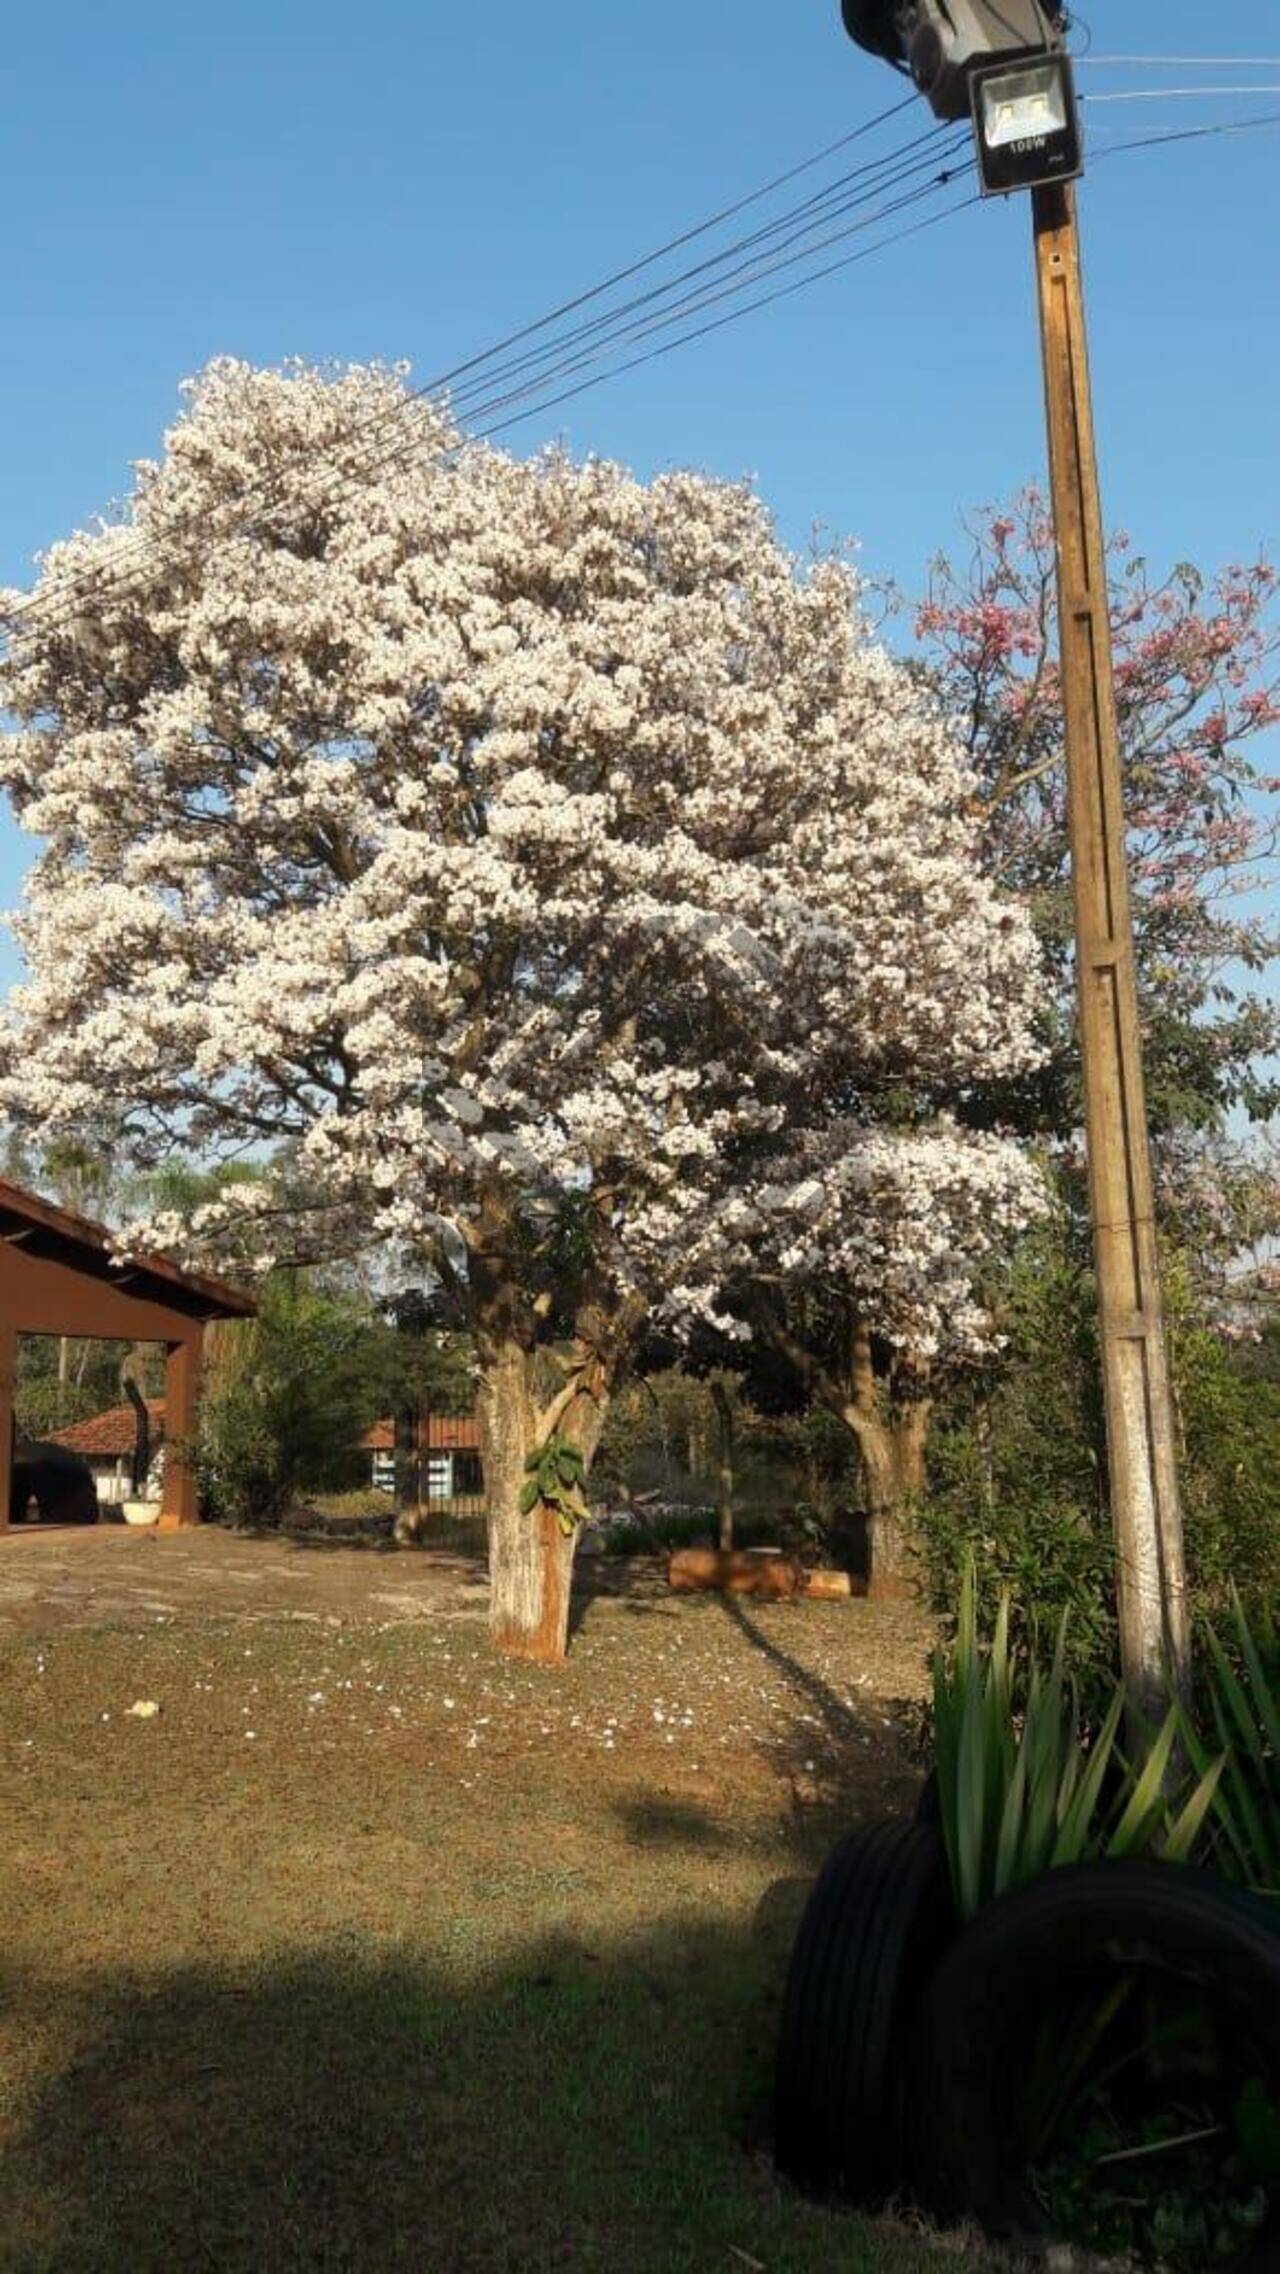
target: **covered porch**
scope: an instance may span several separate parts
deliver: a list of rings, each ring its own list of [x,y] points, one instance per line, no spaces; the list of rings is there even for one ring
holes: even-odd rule
[[[162,1255],[116,1257],[106,1228],[0,1179],[0,1532],[9,1526],[14,1439],[14,1390],[19,1340],[23,1335],[85,1337],[160,1345],[164,1347],[168,1451],[164,1469],[160,1529],[173,1530],[197,1521],[196,1486],[187,1452],[196,1427],[204,1328],[212,1320],[252,1317],[256,1307],[251,1296],[219,1280],[182,1270]]]

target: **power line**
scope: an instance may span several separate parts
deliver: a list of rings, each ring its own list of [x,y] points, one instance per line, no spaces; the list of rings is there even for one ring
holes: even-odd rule
[[[455,407],[492,379],[514,373],[558,352],[560,348],[607,326],[623,314],[665,296],[681,284],[724,263],[735,254],[779,234],[807,212],[814,227],[859,200],[841,197],[854,184],[880,172],[891,171],[921,148],[939,152],[946,130],[937,124],[885,158],[854,169],[770,223],[640,295],[589,320],[542,347],[532,349],[450,393],[451,407]],[[879,187],[893,186],[888,179]]]
[[[747,289],[764,276],[808,258],[890,216],[953,178],[951,169],[943,167],[931,180],[905,197],[878,207],[867,219],[814,238],[813,229],[884,196],[927,167],[936,167],[940,157],[953,157],[969,137],[964,133],[899,170],[895,178],[888,179],[802,226],[767,254],[759,250],[717,279],[708,280],[664,309],[646,316],[624,311],[612,312],[604,329],[584,354],[560,358],[513,390],[513,397],[537,390],[564,373],[632,336],[662,328],[712,302]],[[469,417],[480,415],[511,398],[503,396],[477,406],[469,400],[464,406]],[[788,254],[786,247],[799,241],[800,251]],[[458,408],[458,398],[453,398],[450,407]]]
[[[1086,64],[1092,67],[1182,67],[1199,65],[1210,68],[1280,67],[1280,55],[1212,57],[1193,55],[1162,56],[1148,55],[1130,55],[1100,56],[1089,53],[1073,59],[1078,67]]]
[[[573,388],[552,399],[553,403],[584,392],[587,388],[641,366],[744,317],[918,234],[983,201],[978,193],[952,202],[944,210],[825,266],[680,337]],[[483,436],[499,432],[540,410],[553,406],[542,402],[482,432]]]
[[[911,167],[900,164],[904,153],[936,145],[944,136],[944,130],[934,127],[922,136],[917,136],[900,149],[853,170],[783,215],[750,238],[736,241],[705,262],[684,273],[690,276],[718,265],[731,258],[741,244],[748,244],[777,233],[797,215],[810,212],[810,221],[803,226],[810,231],[838,212],[864,200],[869,195],[880,196],[925,161],[917,159]],[[321,469],[321,483],[326,487],[360,471],[367,478],[405,446],[398,436],[393,449],[362,467],[351,460],[349,450],[351,441],[383,425],[400,426],[403,414],[417,402],[431,397],[439,382],[432,383],[402,396],[385,411],[358,424],[345,440],[346,456],[340,465]],[[47,622],[55,622],[54,612],[64,600],[68,602],[72,617],[81,605],[80,595],[85,576],[94,572],[67,572],[64,590],[61,582],[52,589],[48,587],[29,596],[11,612],[14,617],[41,617]],[[139,572],[155,546],[155,539],[140,531],[132,534],[117,551],[108,572],[115,590],[124,589],[129,573],[129,561],[121,558],[125,553],[137,559]],[[266,484],[248,484],[237,502],[247,505],[255,502],[267,506],[279,500],[287,477],[287,468]],[[821,210],[824,201],[832,198],[850,183],[870,176],[881,176],[873,191],[863,193],[861,198],[845,198],[842,205]],[[503,404],[550,382],[564,367],[563,363],[539,373],[524,389],[499,398]],[[613,324],[636,301],[609,310],[603,318],[595,319],[595,324]],[[494,374],[486,372],[483,381],[473,381],[469,393],[487,389]],[[539,353],[544,356],[559,354],[565,340],[557,339]],[[684,279],[678,275],[657,290],[662,294],[671,293]],[[486,399],[476,407],[483,414],[498,406],[498,400]],[[472,367],[478,367],[485,358],[471,358]],[[744,279],[744,286],[754,280],[749,272]],[[831,240],[823,238],[815,250]],[[641,299],[648,300],[652,295],[642,295]]]
[[[953,202],[941,212],[834,262],[827,263],[780,288],[749,301],[710,322],[682,331],[676,338],[600,372],[547,398],[545,389],[606,351],[609,346],[623,345],[669,327],[671,323],[700,312],[724,298],[736,298],[764,276],[809,259],[832,244],[889,219],[894,214],[930,195],[934,195],[954,177],[946,168],[935,179],[844,230],[803,246],[801,250],[785,258],[774,256],[740,263],[740,271],[747,271],[735,285],[720,280],[714,289],[700,290],[662,312],[636,323],[630,321],[585,352],[553,363],[505,395],[477,402],[470,413],[475,418],[488,418],[494,412],[526,401],[526,409],[510,408],[508,416],[480,430],[475,439],[483,439],[580,394],[722,328],[744,316],[780,300],[905,239],[915,235],[979,201],[976,197]],[[1260,119],[1219,123],[1208,127],[1157,134],[1105,146],[1097,155],[1108,156],[1179,142],[1205,139],[1219,134],[1248,132],[1280,124],[1280,112]],[[46,602],[52,607],[61,596],[57,592],[32,594],[13,614],[43,614]],[[401,398],[380,420],[365,422],[370,427],[397,413],[429,392],[425,388]],[[138,531],[135,542],[146,553],[163,550],[150,535]],[[812,228],[834,217],[834,210],[818,213],[797,235],[810,233]],[[829,191],[803,202],[796,213],[818,204],[833,191],[844,186],[843,182],[829,185]],[[773,227],[728,248],[722,258],[774,231]],[[614,324],[626,311],[615,309],[586,329],[594,331],[599,323]],[[895,153],[864,170],[872,173],[893,165]],[[327,479],[347,479],[356,469],[330,469]],[[552,343],[551,352],[559,352],[576,337],[570,333],[568,340]],[[113,581],[118,569],[118,554],[116,561],[108,564],[108,577]],[[672,291],[683,278],[672,279],[662,291]],[[718,264],[700,263],[688,276]],[[893,184],[884,180],[874,194],[879,195]],[[517,336],[529,336],[530,327],[521,335],[510,335],[507,344],[513,344]],[[378,469],[376,464],[365,469],[365,479]],[[253,495],[252,486],[242,494],[242,502]],[[81,605],[72,593],[73,615]],[[920,160],[904,171],[919,170]],[[473,358],[472,369],[485,359]],[[938,155],[952,155],[950,146]],[[650,300],[653,295],[642,295],[641,300]]]
[[[946,168],[934,180],[887,204],[880,203],[874,212],[861,221],[802,245],[798,253],[754,256],[729,273],[737,282],[716,281],[697,288],[663,311],[636,319],[619,310],[602,319],[614,327],[583,352],[561,356],[504,393],[486,393],[489,377],[465,407],[473,439],[482,439],[537,411],[547,409],[614,374],[612,370],[596,374],[592,380],[546,397],[546,388],[597,360],[610,349],[654,334],[725,299],[736,297],[766,276],[793,265],[886,220],[926,196],[935,195],[953,176]],[[360,469],[364,479],[370,479],[405,452],[408,439],[398,435],[387,450]],[[938,155],[953,155],[968,137],[962,132],[947,141],[944,149],[897,171],[901,182],[926,164],[934,164]],[[475,422],[524,401],[530,408],[489,427],[477,428]],[[858,198],[847,201],[847,207],[867,202],[868,195],[880,199],[896,183],[886,180]],[[813,221],[794,234],[811,236]],[[643,356],[618,369],[633,367]],[[819,224],[833,216],[818,216]]]
[[[1221,97],[1268,96],[1280,94],[1280,85],[1225,86],[1206,85],[1201,87],[1160,87],[1086,94],[1080,100],[1090,106],[1147,100],[1178,99],[1216,99]]]
[[[1211,138],[1219,135],[1247,133],[1280,126],[1280,111],[1259,118],[1232,122],[1220,122],[1206,127],[1175,130],[1099,147],[1093,155],[1098,158],[1170,144]]]
[[[917,98],[914,92],[766,183],[684,231],[543,316],[509,334],[487,350],[453,367],[415,392],[422,393],[440,391],[484,361],[544,329],[690,243],[763,200],[841,150],[848,147],[913,107]]]
[[[919,224],[856,254],[809,272],[781,290],[747,302],[714,322],[683,333],[662,347],[628,361],[547,399],[532,403],[524,410],[496,425],[477,429],[481,438],[503,430],[517,421],[550,408],[583,392],[589,387],[621,374],[708,333],[848,265],[888,243],[898,242],[899,237],[917,234]],[[747,283],[704,295],[695,306],[684,311],[686,315],[695,314],[725,298],[734,296],[771,272],[776,273],[836,243],[875,227],[897,213],[938,194],[955,176],[949,171],[862,221],[787,259],[766,264]],[[668,317],[639,329],[634,336],[642,338],[678,319]],[[474,414],[481,416],[503,407],[502,398]],[[567,376],[574,366],[570,365],[560,376]],[[959,205],[951,205],[945,211],[959,210]]]
[[[835,154],[870,135],[914,106],[916,98],[913,92],[757,188],[720,209],[535,320],[516,329],[482,351],[407,392],[389,412],[377,414],[353,427],[353,436],[400,415],[408,404],[444,397],[452,383],[589,304],[763,200]],[[847,181],[893,162],[893,152],[883,159],[869,161],[842,178]],[[731,245],[721,257],[726,258],[737,248]],[[921,138],[917,136],[907,147],[915,148]]]
[[[524,409],[511,409],[505,417],[478,431],[470,439],[483,440],[555,405],[706,336],[747,315],[780,300],[928,229],[979,201],[976,195],[950,203],[944,210],[880,239],[852,254],[848,254],[702,324],[683,331],[678,336],[606,370],[591,375],[549,398],[528,403]],[[927,196],[937,195],[949,177],[945,176],[914,191],[837,236],[842,239],[888,220],[893,214]],[[718,299],[735,296],[748,286],[740,285],[703,297],[697,310],[686,310],[686,314],[698,313]],[[507,406],[502,398],[476,408],[475,416],[486,416]],[[518,391],[516,397],[539,392],[556,374],[545,374],[534,386]],[[817,247],[770,265],[781,269],[821,248]],[[636,337],[664,327],[668,319],[651,320]],[[568,369],[557,376],[570,376]],[[839,240],[826,239],[824,245]]]
[[[440,397],[454,380],[479,370],[498,356],[596,300],[679,249],[704,236],[914,106],[914,94],[890,106],[754,190],[728,204],[537,319],[510,332],[487,348],[401,396],[395,404],[355,425],[348,442],[402,416],[411,404]],[[843,185],[893,165],[903,154],[900,149],[852,170],[769,227],[783,228],[790,217],[834,194]],[[278,501],[289,471],[286,467],[264,483],[249,483],[241,494],[241,503],[269,504]],[[11,613],[19,617],[39,611],[59,600],[61,579],[24,598]],[[152,541],[139,531],[117,550],[115,567],[119,574],[124,553],[143,555]],[[927,136],[915,136],[905,149],[914,150],[925,140],[936,139],[940,130],[934,127]],[[66,580],[69,595],[74,599],[80,573],[68,570]],[[740,247],[730,244],[716,259],[727,260]]]
[[[51,591],[46,587],[29,598],[11,613],[24,619],[41,619],[45,625],[55,625],[59,619],[57,612],[61,603],[66,603],[66,610],[60,621],[73,621],[82,602],[82,594],[89,597],[94,589],[101,589],[84,583],[84,577],[93,575],[93,571],[70,571],[65,582]],[[559,360],[523,381],[523,385],[494,397],[489,388],[492,375],[486,374],[481,388],[473,383],[473,390],[482,392],[482,400],[475,402],[475,416],[486,416],[495,409],[543,391],[563,373],[574,371],[593,359],[593,355],[577,355],[568,359],[558,353],[565,341],[555,341],[545,352],[555,352]],[[872,191],[866,191],[856,198],[845,198],[825,211],[814,209],[807,222],[783,243],[790,243],[800,236],[812,236],[813,230],[843,211],[862,204],[870,195],[882,200],[885,191],[918,171],[922,164],[932,164],[933,159],[916,159],[913,164],[893,166],[895,155],[873,162],[872,168],[858,168],[867,173],[880,173],[882,178]],[[334,484],[342,484],[358,475],[366,481],[407,447],[405,432],[398,432],[390,447],[372,459],[364,452],[364,465],[350,458],[350,449],[339,466],[321,467],[321,497],[312,492],[307,501],[310,505],[320,504],[324,491],[334,491]],[[598,352],[614,341],[623,341],[653,330],[661,330],[668,321],[678,321],[679,314],[689,314],[699,307],[705,307],[712,298],[723,298],[725,292],[707,293],[689,293],[661,318],[640,327],[629,321],[618,322],[628,305],[610,310],[604,318],[597,318],[612,326],[612,339],[602,339]],[[150,558],[158,540],[140,532],[135,532],[127,541],[127,549],[136,563],[131,573],[150,573]],[[761,275],[779,266],[787,266],[787,262],[764,262],[756,257],[740,264],[741,280],[731,291],[744,291]],[[108,589],[124,591],[130,578],[130,559],[119,559],[125,548],[117,548],[116,555],[107,566]],[[402,413],[426,392],[423,388],[414,396],[404,396],[382,415],[382,421],[366,421],[366,431],[378,422],[402,429]],[[802,250],[822,250],[840,236],[854,232],[831,232]],[[880,221],[899,209],[905,200],[899,200],[892,205],[882,206],[870,221]],[[730,245],[710,264],[698,264],[698,271],[721,264],[737,249]],[[790,216],[782,216],[782,220],[764,232],[754,232],[759,236],[767,236],[787,224]],[[926,136],[919,136],[906,148],[916,148],[921,140],[931,144],[938,137],[931,133]],[[674,276],[661,290],[668,294],[683,281]],[[256,484],[251,484],[235,503],[248,503]],[[274,503],[270,492],[258,490],[261,503]],[[280,476],[271,487],[280,497],[280,482],[285,479]],[[795,211],[805,211],[805,207],[814,207],[814,200],[805,200],[805,204]],[[818,206],[829,192],[818,193]],[[830,191],[837,191],[842,184],[830,184]],[[893,174],[883,170],[892,165]],[[158,548],[164,554],[164,546]]]

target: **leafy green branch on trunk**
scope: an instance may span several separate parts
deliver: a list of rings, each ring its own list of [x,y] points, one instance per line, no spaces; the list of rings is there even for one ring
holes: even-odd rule
[[[519,1501],[521,1512],[527,1514],[540,1504],[553,1510],[562,1535],[570,1539],[587,1514],[584,1492],[585,1464],[582,1452],[558,1432],[554,1432],[530,1453],[526,1462],[526,1475]]]

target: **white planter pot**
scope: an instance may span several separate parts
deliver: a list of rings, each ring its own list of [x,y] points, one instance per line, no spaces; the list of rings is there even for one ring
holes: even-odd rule
[[[152,1501],[137,1499],[125,1499],[119,1504],[126,1524],[143,1527],[157,1525],[161,1512],[161,1504],[157,1501]]]

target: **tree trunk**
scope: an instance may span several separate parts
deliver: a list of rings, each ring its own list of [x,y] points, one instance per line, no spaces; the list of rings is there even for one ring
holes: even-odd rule
[[[719,1547],[722,1552],[731,1552],[734,1544],[734,1415],[732,1394],[724,1382],[712,1380],[710,1387],[719,1422],[717,1522]]]
[[[868,1594],[873,1599],[896,1599],[913,1592],[914,1564],[908,1508],[901,1493],[892,1434],[880,1420],[852,1408],[844,1415],[858,1445],[867,1517]]]
[[[919,1571],[912,1516],[926,1490],[925,1454],[932,1401],[928,1393],[928,1369],[908,1354],[897,1359],[887,1381],[876,1375],[872,1335],[864,1321],[851,1311],[846,1314],[840,1362],[830,1367],[820,1364],[777,1309],[765,1305],[757,1314],[757,1325],[792,1366],[810,1394],[841,1420],[856,1441],[866,1504],[869,1596],[892,1597],[918,1593]]]
[[[585,1473],[594,1457],[612,1386],[645,1313],[632,1297],[611,1305],[594,1294],[580,1301],[575,1319],[574,1350],[559,1391],[540,1412],[533,1392],[537,1320],[511,1256],[511,1231],[503,1195],[489,1195],[468,1238],[468,1293],[481,1374],[477,1404],[488,1511],[491,1639],[503,1653],[541,1663],[559,1664],[566,1655],[576,1524],[566,1535],[557,1510],[538,1501],[528,1510],[520,1506],[530,1478],[529,1456],[557,1439],[580,1452]]]
[[[932,1402],[927,1393],[925,1371],[904,1360],[887,1386],[876,1381],[870,1334],[859,1322],[852,1335],[850,1370],[853,1397],[843,1416],[858,1442],[866,1497],[868,1526],[868,1592],[873,1600],[917,1595],[921,1583],[913,1514],[926,1493],[927,1478],[925,1457]]]
[[[901,1493],[908,1503],[918,1504],[924,1498],[927,1488],[926,1456],[932,1400],[916,1393],[905,1401],[896,1401],[891,1408],[889,1422],[895,1448],[895,1465]]]
[[[485,1362],[478,1402],[489,1522],[491,1635],[497,1647],[508,1654],[544,1663],[560,1663],[566,1654],[569,1605],[575,1539],[562,1534],[554,1511],[541,1506],[523,1512],[519,1501],[528,1476],[526,1464],[535,1443],[536,1416],[531,1388],[529,1355],[519,1343],[508,1343],[493,1351]]]
[[[396,1403],[394,1419],[394,1489],[396,1506],[404,1513],[417,1512],[422,1496],[422,1467],[418,1411],[414,1401],[402,1396]]]

